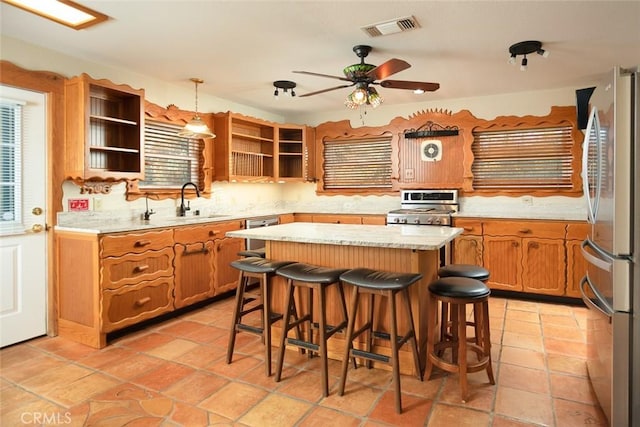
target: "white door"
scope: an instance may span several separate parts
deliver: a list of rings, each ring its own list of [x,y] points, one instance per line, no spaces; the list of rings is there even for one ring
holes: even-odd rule
[[[47,274],[45,215],[46,199],[46,100],[44,94],[0,85],[1,136],[0,149],[0,347],[15,343],[46,334]]]

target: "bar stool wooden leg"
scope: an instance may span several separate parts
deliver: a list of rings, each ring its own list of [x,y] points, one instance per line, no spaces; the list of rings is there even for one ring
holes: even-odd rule
[[[460,386],[461,390],[462,402],[466,403],[468,396],[467,365],[467,358],[466,319],[466,306],[463,304],[454,304],[454,310],[457,310],[457,322],[458,330],[457,332],[458,346],[453,347],[458,350],[457,352],[457,360],[459,372],[458,373]]]
[[[237,332],[237,325],[240,320],[242,307],[244,300],[244,294],[249,278],[245,275],[243,271],[240,271],[238,285],[233,313],[233,317],[227,350],[226,363],[231,364],[235,344],[235,340]]]
[[[390,325],[391,329],[390,333],[390,337],[392,360],[392,378],[395,385],[395,391],[394,389],[396,412],[401,413],[402,411],[400,385],[399,358],[397,328],[397,318],[395,297],[395,293],[391,292],[387,294],[390,317],[391,318]]]
[[[341,375],[338,392],[339,396],[343,396],[345,387],[349,360],[353,343],[353,339],[355,324],[355,320],[357,316],[357,311],[359,300],[359,294],[358,289],[355,285],[352,290],[351,301],[351,305],[349,313],[351,314],[348,319],[345,341],[345,350],[342,362],[342,366]]]
[[[285,302],[286,312],[283,319],[283,326],[281,336],[276,368],[275,379],[276,383],[280,381],[282,372],[284,357],[286,339],[290,328],[290,320],[292,316],[292,312],[291,314],[294,287],[291,279],[287,280],[285,295]],[[299,319],[295,319],[296,324],[299,324]]]

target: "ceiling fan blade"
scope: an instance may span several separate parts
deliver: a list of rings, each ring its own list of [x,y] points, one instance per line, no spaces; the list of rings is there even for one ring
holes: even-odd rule
[[[405,61],[399,59],[393,58],[381,64],[367,73],[367,76],[375,80],[380,80],[411,67],[411,65]]]
[[[341,80],[350,82],[351,80],[347,78],[338,76],[336,76],[325,74],[318,73],[305,71],[293,71],[293,73],[296,73],[310,75],[314,76],[323,77]]]
[[[431,91],[435,91],[440,88],[440,83],[420,82],[413,81],[393,80],[384,80],[379,83],[382,87],[396,89],[416,90]]]
[[[304,94],[300,95],[297,96],[301,97],[305,97],[319,94],[339,89],[353,86],[356,83],[354,83],[346,85],[342,85],[321,90]]]

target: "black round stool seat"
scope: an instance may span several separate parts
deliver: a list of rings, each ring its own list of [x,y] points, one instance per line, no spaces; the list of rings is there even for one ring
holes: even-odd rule
[[[447,277],[464,277],[478,280],[482,281],[486,281],[490,276],[490,272],[486,269],[482,267],[476,265],[466,264],[450,264],[442,267],[438,270],[438,276],[442,278]]]
[[[388,290],[396,290],[405,288],[409,286],[422,278],[422,274],[418,273],[403,273],[382,271],[365,268],[356,268],[343,273],[340,277],[342,281],[366,288]]]
[[[274,273],[280,268],[293,263],[292,261],[278,261],[257,257],[249,257],[230,262],[231,266],[239,270],[251,273]]]
[[[318,266],[302,263],[292,263],[277,270],[276,274],[285,278],[297,281],[312,283],[327,284],[331,284],[339,281],[341,274],[348,270],[346,269],[337,269]]]
[[[248,257],[256,257],[265,258],[266,254],[266,250],[263,248],[261,249],[256,249],[239,251],[237,256]]]
[[[464,298],[468,299],[477,298],[482,298],[487,297],[490,293],[490,289],[480,280],[464,277],[444,277],[430,283],[428,287],[431,293],[438,296],[450,298]]]

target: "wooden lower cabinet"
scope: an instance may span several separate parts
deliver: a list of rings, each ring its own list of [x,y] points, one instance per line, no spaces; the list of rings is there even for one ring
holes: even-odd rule
[[[70,232],[56,232],[56,243],[58,262],[58,334],[100,349],[106,345],[106,333],[135,324],[173,310],[173,230],[166,230],[104,235]]]
[[[213,267],[214,281],[214,296],[230,291],[236,288],[239,277],[239,271],[231,266],[230,263],[238,259],[238,252],[245,249],[245,240],[237,238],[226,237],[215,240],[214,247]]]
[[[230,221],[210,224],[177,228],[174,235],[175,241],[175,308],[181,308],[206,299],[234,288],[237,282],[237,272],[228,264],[239,257],[237,253],[244,248],[244,239],[226,237],[226,232],[244,228],[243,221]]]
[[[458,264],[466,264],[483,266],[483,248],[482,223],[480,219],[462,219],[454,218],[452,226],[464,229],[462,234],[453,241],[452,248],[452,262]]]
[[[213,277],[213,258],[214,254],[212,241],[202,241],[200,242],[176,242],[174,247],[175,251],[175,283],[174,304],[176,308],[181,308],[214,296]]]
[[[173,279],[169,277],[163,277],[150,281],[144,281],[131,286],[126,286],[113,290],[105,290],[102,295],[103,315],[103,332],[111,332],[153,317],[170,312],[174,309],[173,304]]]
[[[565,240],[566,224],[562,222],[548,221],[501,221],[494,220],[483,222],[483,264],[490,272],[489,286],[494,289],[558,296],[566,295],[566,263]]]
[[[237,252],[244,249],[244,239],[226,237],[226,232],[243,228],[243,221],[238,220],[197,226],[184,226],[160,230],[106,234],[102,235],[65,231],[56,231],[56,245],[58,260],[58,335],[98,348],[106,346],[106,334],[121,329],[175,310],[233,289],[237,283],[238,273],[228,264],[238,258]]]

